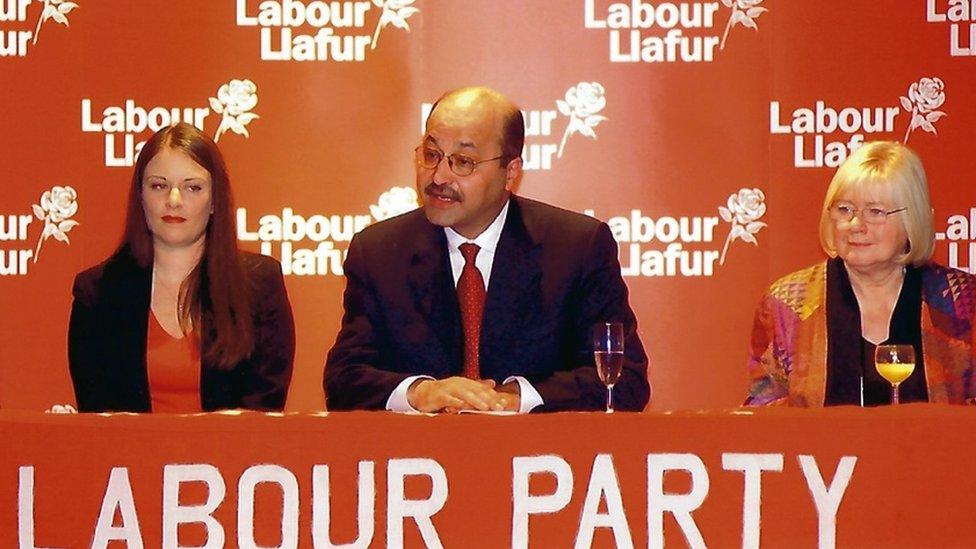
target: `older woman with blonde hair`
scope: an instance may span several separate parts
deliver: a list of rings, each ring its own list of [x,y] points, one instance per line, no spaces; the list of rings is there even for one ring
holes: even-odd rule
[[[912,374],[900,384],[901,403],[917,401],[964,403],[976,396],[972,323],[976,306],[976,279],[970,274],[930,262],[935,240],[925,172],[917,155],[910,148],[895,142],[871,142],[856,150],[837,171],[826,193],[820,223],[820,243],[830,259],[782,278],[772,285],[756,311],[749,362],[750,392],[746,405],[826,406],[848,404],[875,405],[891,403],[891,385],[874,370],[874,349],[881,344],[913,345],[917,364]]]

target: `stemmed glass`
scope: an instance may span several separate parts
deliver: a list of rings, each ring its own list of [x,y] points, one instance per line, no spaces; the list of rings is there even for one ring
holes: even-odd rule
[[[899,404],[899,384],[909,377],[913,373],[915,366],[915,352],[912,345],[878,345],[875,352],[875,363],[878,373],[892,385],[892,405]]]
[[[624,333],[623,324],[619,322],[606,322],[595,325],[593,329],[593,346],[596,368],[600,379],[607,388],[607,396],[606,413],[614,412],[612,397],[613,388],[620,377],[624,358]]]

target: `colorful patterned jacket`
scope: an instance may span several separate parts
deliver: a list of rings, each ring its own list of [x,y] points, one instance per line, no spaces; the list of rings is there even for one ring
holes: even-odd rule
[[[750,388],[745,405],[783,405],[818,407],[824,405],[827,373],[826,263],[822,263],[788,275],[775,282],[760,303],[755,316],[749,359]],[[962,271],[933,264],[922,266],[922,312],[921,325],[925,375],[930,402],[964,404],[976,397],[976,382],[973,378],[976,362],[973,323],[976,306],[976,277]]]

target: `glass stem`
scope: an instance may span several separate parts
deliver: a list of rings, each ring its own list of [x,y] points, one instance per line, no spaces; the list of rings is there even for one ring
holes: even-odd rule
[[[899,384],[892,384],[892,396],[891,403],[894,405],[900,404],[899,399],[899,392],[898,390]]]
[[[613,385],[607,387],[607,407],[606,412],[611,414],[614,410],[612,400],[612,395]]]

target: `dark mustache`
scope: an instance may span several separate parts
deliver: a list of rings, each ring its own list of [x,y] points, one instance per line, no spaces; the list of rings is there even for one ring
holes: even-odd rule
[[[439,185],[432,182],[425,187],[424,193],[429,196],[431,196],[459,201],[461,197],[456,190],[446,185]]]

